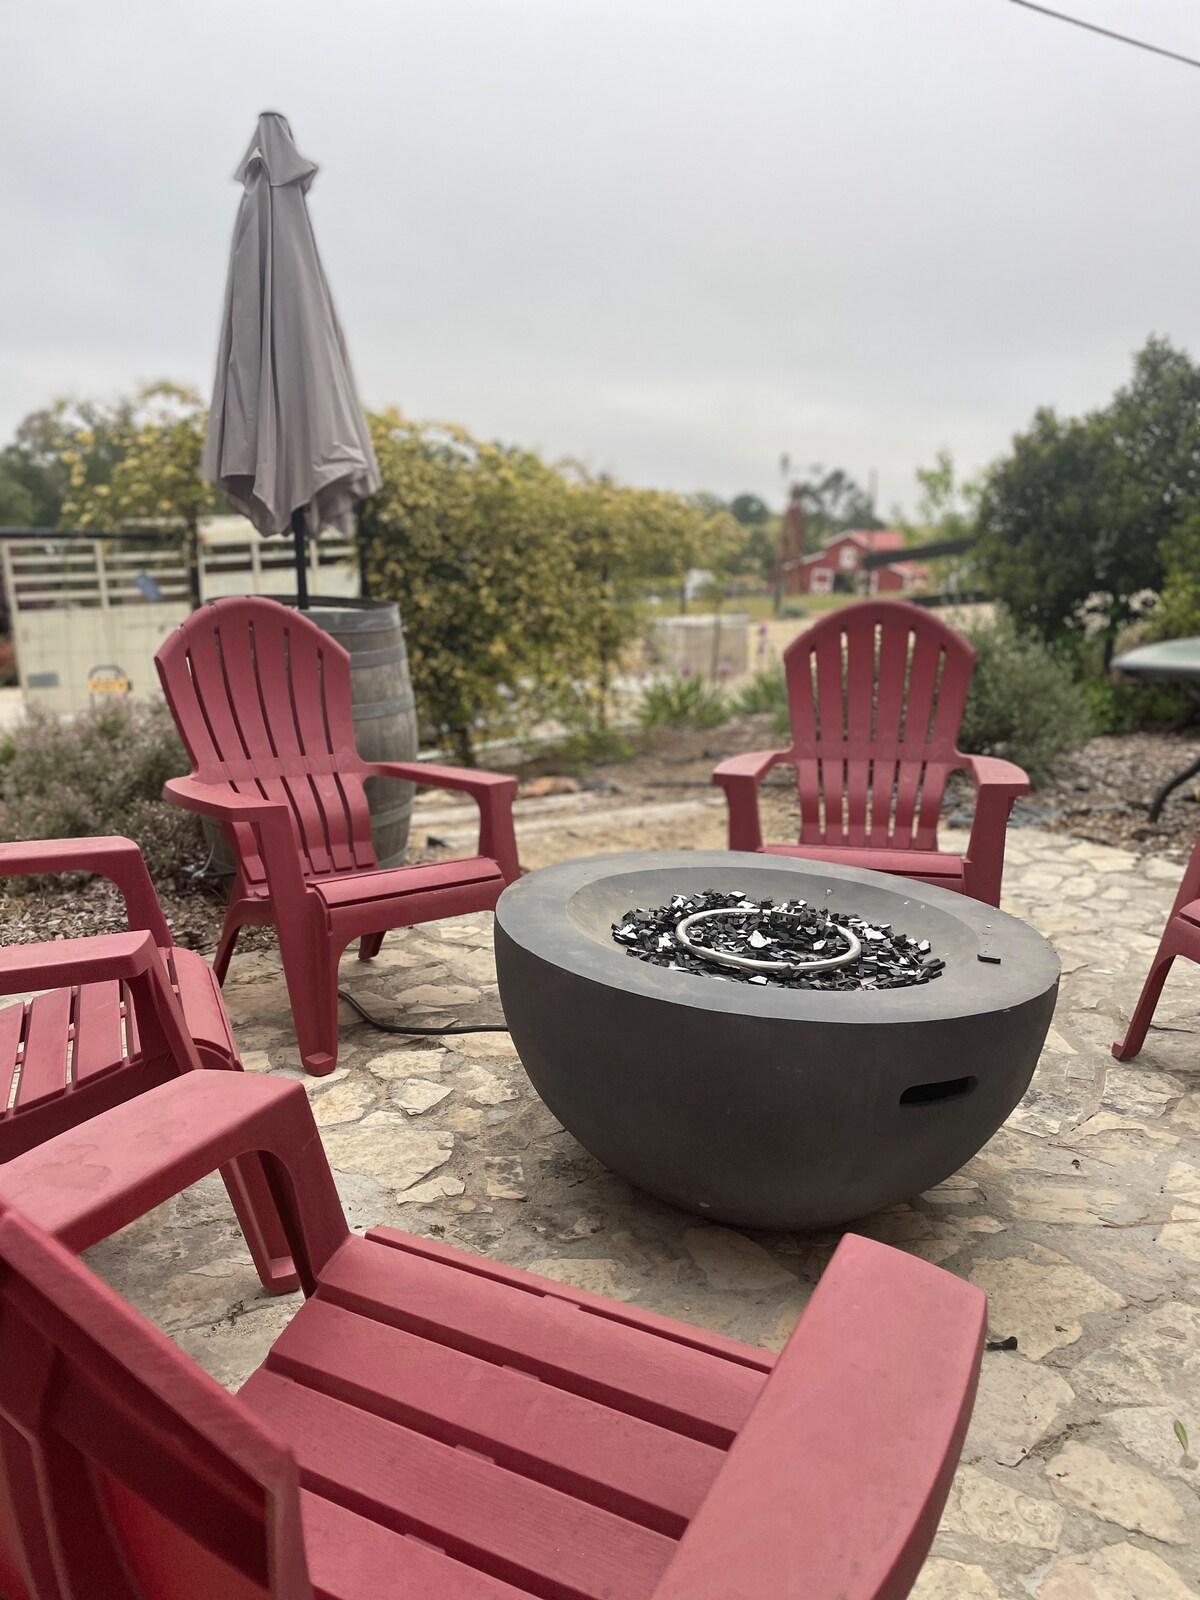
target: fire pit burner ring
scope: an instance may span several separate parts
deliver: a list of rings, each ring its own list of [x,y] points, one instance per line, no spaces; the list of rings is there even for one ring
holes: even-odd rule
[[[695,943],[689,936],[689,930],[698,923],[707,919],[745,915],[744,905],[699,911],[684,918],[676,926],[675,935],[682,948],[704,960],[741,969],[764,973],[783,972],[799,973],[826,970],[850,964],[858,959],[862,951],[862,943],[848,927],[834,925],[834,931],[848,942],[847,949],[829,957],[820,957],[803,961],[772,961],[742,956]],[[799,918],[799,913],[785,912],[773,907],[757,908],[763,916]]]

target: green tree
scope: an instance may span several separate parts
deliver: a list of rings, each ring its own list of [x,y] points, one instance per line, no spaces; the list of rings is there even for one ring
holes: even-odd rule
[[[61,455],[69,470],[69,486],[60,514],[61,525],[116,532],[138,526],[157,527],[179,539],[191,577],[192,592],[198,599],[197,546],[199,520],[217,507],[218,498],[212,486],[199,472],[207,415],[196,391],[163,380],[144,386],[132,399],[119,401],[104,421],[104,429],[78,429]]]
[[[1148,620],[1145,636],[1148,641],[1159,641],[1200,635],[1200,510],[1184,518],[1172,531],[1162,546],[1164,577],[1159,603]]]
[[[84,463],[84,480],[89,485],[107,484],[124,448],[121,435],[128,420],[130,402],[122,401],[109,405],[97,402],[61,399],[28,415],[17,427],[12,442],[0,452],[0,481],[12,485],[9,504],[22,513],[19,517],[10,513],[1,519],[50,529],[62,526],[63,507],[70,494],[73,468],[77,460]],[[18,491],[22,498],[11,498]]]
[[[833,535],[849,530],[882,528],[884,524],[875,514],[871,496],[851,477],[841,469],[826,470],[820,466],[814,466],[807,478],[799,481],[793,486],[793,494],[799,501],[804,520],[805,544],[809,552],[817,550]]]
[[[564,541],[555,537],[562,482],[533,453],[477,442],[462,429],[412,423],[393,410],[369,418],[383,483],[363,508],[359,521],[360,552],[370,594],[400,601],[417,701],[423,718],[452,743],[460,759],[470,762],[475,731],[481,722],[509,726],[571,677],[564,620],[572,604],[570,555]]]
[[[383,483],[359,516],[360,550],[370,594],[398,600],[403,612],[416,695],[422,714],[467,762],[479,727],[516,729],[546,713],[566,714],[590,731],[606,729],[612,685],[624,652],[642,628],[644,588],[655,578],[678,584],[689,567],[716,566],[741,538],[738,526],[718,502],[623,486],[570,464],[554,468],[532,452],[477,442],[461,429],[409,422],[394,410],[369,419]]]
[[[996,598],[1007,604],[1019,624],[1049,639],[1097,628],[1104,636],[1107,654],[1119,628],[1139,612],[1145,593],[1162,587],[1164,541],[1195,507],[1200,477],[1200,366],[1164,340],[1153,338],[1135,358],[1132,379],[1106,407],[1078,419],[1062,419],[1049,409],[1038,410],[1030,430],[1014,439],[1012,454],[990,470],[979,502],[977,555]]]
[[[767,505],[759,496],[749,493],[743,493],[733,498],[728,508],[732,516],[742,525],[751,527],[766,524],[771,520],[772,513]]]
[[[0,526],[35,526],[35,496],[0,459]]]
[[[916,520],[909,521],[898,508],[893,513],[893,523],[904,532],[906,544],[911,546],[937,542],[974,540],[982,485],[976,481],[960,479],[950,449],[943,448],[937,452],[932,466],[917,469],[915,475],[919,489]],[[977,567],[974,550],[954,555],[930,558],[931,578],[936,589],[952,593],[971,586]]]

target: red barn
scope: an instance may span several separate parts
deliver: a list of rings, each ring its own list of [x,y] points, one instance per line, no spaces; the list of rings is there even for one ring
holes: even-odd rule
[[[835,592],[852,592],[868,594],[905,592],[921,585],[928,578],[928,570],[923,564],[903,559],[904,535],[900,529],[850,530],[831,537],[819,551],[802,557],[798,562],[799,592],[817,594]],[[863,562],[865,555],[896,551],[898,559],[864,571]]]

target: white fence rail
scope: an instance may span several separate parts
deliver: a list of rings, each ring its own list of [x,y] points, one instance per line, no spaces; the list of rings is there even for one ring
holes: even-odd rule
[[[191,578],[178,545],[65,537],[0,540],[0,559],[11,618],[20,684],[26,701],[65,714],[85,708],[95,696],[123,683],[138,696],[159,693],[153,658],[162,641],[192,610]],[[295,597],[295,570],[291,540],[263,541],[243,522],[244,533],[227,526],[241,519],[215,519],[227,525],[209,534],[201,530],[197,578],[202,601],[235,594],[272,594],[282,598]],[[310,592],[349,598],[359,593],[351,543],[328,536],[309,545]]]

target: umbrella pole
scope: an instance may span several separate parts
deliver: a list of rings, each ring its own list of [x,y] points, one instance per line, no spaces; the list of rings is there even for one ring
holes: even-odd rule
[[[308,584],[306,550],[305,509],[301,508],[292,512],[291,523],[294,542],[298,609],[306,611],[309,607]]]

